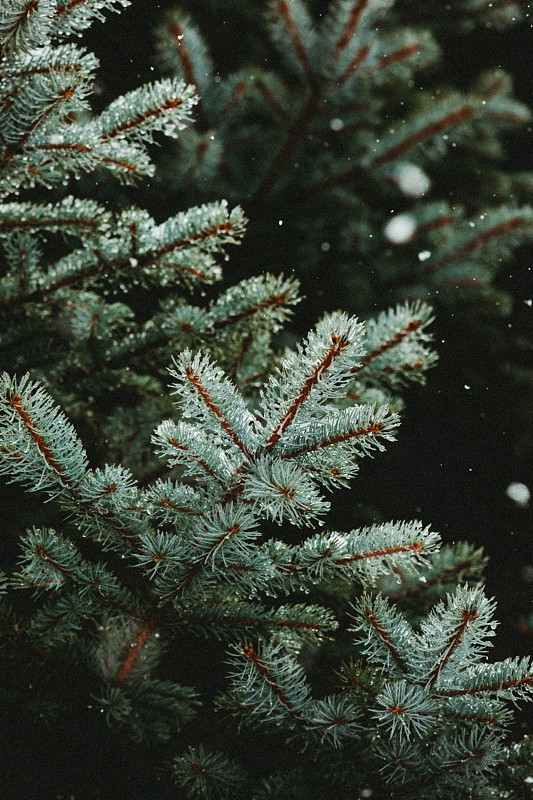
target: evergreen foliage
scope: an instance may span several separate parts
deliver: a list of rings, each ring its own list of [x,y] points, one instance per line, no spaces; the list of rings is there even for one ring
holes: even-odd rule
[[[510,171],[502,139],[532,119],[529,109],[513,98],[511,77],[499,68],[481,73],[465,92],[439,82],[440,37],[448,25],[467,31],[477,25],[505,27],[525,13],[520,3],[407,3],[388,0],[337,0],[329,6],[302,0],[273,0],[264,4],[266,31],[272,41],[266,58],[243,64],[239,70],[226,76],[210,58],[209,48],[194,18],[202,13],[171,11],[157,31],[160,68],[195,85],[202,98],[195,110],[196,123],[162,161],[160,181],[189,199],[219,193],[245,206],[254,226],[256,247],[250,252],[261,261],[264,238],[281,242],[279,258],[298,264],[297,273],[320,286],[327,304],[342,290],[347,311],[372,313],[385,302],[416,297],[461,309],[475,301],[495,313],[508,312],[510,298],[492,285],[501,263],[517,245],[532,240],[531,173]],[[419,73],[432,69],[434,75],[425,91],[417,85]]]
[[[221,279],[220,258],[243,237],[247,221],[240,206],[211,196],[210,181],[236,203],[255,190],[283,205],[303,186],[279,175],[301,140],[300,129],[314,130],[313,114],[327,94],[328,116],[351,103],[355,85],[363,102],[391,68],[395,81],[411,74],[412,65],[385,53],[401,22],[402,3],[381,30],[374,25],[391,3],[338,2],[318,36],[300,0],[270,5],[273,34],[287,56],[287,75],[300,75],[300,100],[282,96],[278,75],[216,82],[196,33],[176,34],[183,77],[167,78],[118,98],[97,116],[88,104],[97,61],[81,47],[64,40],[128,1],[8,0],[1,21],[1,181],[0,236],[6,263],[0,282],[1,323],[0,474],[45,501],[27,532],[16,514],[17,564],[1,575],[2,717],[11,754],[28,738],[20,769],[1,780],[5,797],[41,796],[225,798],[322,798],[328,793],[393,798],[520,798],[530,793],[532,738],[510,735],[510,703],[531,699],[533,664],[528,657],[488,661],[496,606],[482,591],[483,553],[465,542],[443,547],[439,535],[417,520],[377,523],[344,532],[328,530],[326,492],[349,485],[363,459],[395,439],[405,386],[423,380],[436,359],[428,330],[433,311],[419,299],[404,301],[364,322],[342,311],[327,313],[301,343],[280,348],[280,333],[299,297],[297,280],[269,274],[247,278],[205,299],[204,287]],[[369,197],[395,186],[391,158],[423,142],[453,116],[479,134],[472,157],[497,144],[498,124],[527,114],[504,89],[460,97],[452,94],[424,115],[414,111],[401,136],[389,134],[374,153],[362,147],[361,127],[378,125],[374,106],[352,109],[346,146],[359,153]],[[155,173],[150,147],[164,137],[180,138],[181,182],[199,194],[199,174],[205,184],[196,206],[159,221],[136,205],[106,207],[97,187],[107,173],[126,184]],[[486,281],[485,244],[494,258],[505,251],[532,212],[508,206],[487,212],[475,235],[449,219],[423,284],[442,282],[462,257],[470,280]],[[259,112],[267,151],[283,129],[290,133],[272,165],[263,174],[214,175],[222,164],[241,160],[236,130],[254,154]],[[49,737],[52,763],[73,752],[87,769],[32,775],[35,737]],[[335,165],[311,144],[305,164],[306,179],[320,182]],[[95,199],[75,196],[71,180],[93,172]],[[306,205],[311,240],[324,236],[322,186],[316,218]],[[400,49],[419,66],[419,37],[404,29]],[[419,206],[428,237],[447,207]],[[359,201],[344,194],[344,211],[326,223],[335,227]],[[515,4],[496,6],[493,24],[505,24]],[[380,226],[383,220],[370,209],[355,227]],[[476,16],[478,3],[461,5],[465,26]],[[139,761],[145,784],[131,786]],[[195,106],[201,114],[196,132],[189,126]],[[436,48],[424,33],[428,61]],[[317,526],[320,531],[305,538],[299,530]]]
[[[142,742],[164,741],[194,716],[199,700],[196,690],[171,678],[154,677],[161,655],[161,638],[183,649],[189,631],[231,640],[233,653],[229,690],[216,704],[249,725],[256,719],[280,729],[315,754],[313,777],[299,785],[298,796],[318,797],[334,779],[338,788],[371,786],[387,797],[387,779],[411,797],[460,796],[466,784],[470,797],[495,796],[494,769],[509,762],[503,739],[510,715],[504,701],[528,697],[533,685],[529,658],[488,664],[484,653],[494,632],[493,605],[478,586],[462,585],[423,617],[416,631],[379,591],[382,576],[411,574],[424,565],[435,583],[441,568],[438,536],[417,522],[377,525],[345,534],[323,531],[293,546],[277,538],[262,541],[261,519],[302,527],[322,518],[329,506],[319,490],[344,483],[358,471],[356,460],[392,439],[399,415],[363,401],[353,387],[362,388],[379,358],[388,361],[381,378],[403,371],[406,356],[421,366],[432,359],[426,345],[428,310],[420,305],[381,316],[368,339],[379,342],[379,327],[390,333],[395,316],[398,334],[369,351],[363,325],[340,313],[325,317],[296,353],[288,353],[263,387],[254,411],[210,357],[183,349],[170,369],[178,421],[166,420],[154,432],[153,444],[178,475],[140,488],[126,468],[115,465],[93,470],[72,426],[38,383],[3,377],[1,417],[1,471],[12,479],[57,501],[67,516],[58,530],[36,526],[22,538],[22,557],[8,587],[33,590],[37,605],[34,614],[3,624],[15,665],[26,658],[28,646],[63,667],[71,659],[96,685],[88,698],[85,680],[77,688],[76,702],[104,712],[106,720]],[[325,597],[345,586],[350,597],[356,583],[367,588],[354,605],[361,661],[343,667],[344,690],[315,700],[299,660],[303,645],[312,646],[337,628],[335,617],[320,605],[278,601],[313,589]],[[175,758],[173,775],[189,797],[236,797],[250,777],[222,755],[200,748]],[[263,778],[264,790],[274,781],[279,796],[293,797],[293,771]],[[111,553],[104,563],[84,556],[84,537]],[[457,574],[465,554],[449,554]],[[520,786],[522,771],[517,767],[513,781]],[[359,402],[346,405],[355,393]]]

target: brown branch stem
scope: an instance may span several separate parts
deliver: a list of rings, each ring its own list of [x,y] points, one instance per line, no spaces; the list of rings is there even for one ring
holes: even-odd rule
[[[307,101],[304,105],[299,115],[290,128],[287,138],[282,146],[269,170],[256,192],[254,198],[256,201],[264,199],[274,188],[287,164],[304,137],[311,122],[317,111],[323,96],[319,91],[315,90],[311,92]]]
[[[344,348],[349,345],[349,341],[340,337],[336,334],[331,335],[331,345],[328,352],[313,371],[311,375],[305,382],[297,397],[294,400],[288,410],[284,414],[266,443],[266,449],[271,450],[280,438],[284,431],[291,423],[299,410],[309,395],[312,389]]]
[[[407,664],[381,625],[373,612],[368,608],[365,613],[366,618],[369,623],[379,635],[382,641],[389,651],[400,670],[404,673],[408,672]]]

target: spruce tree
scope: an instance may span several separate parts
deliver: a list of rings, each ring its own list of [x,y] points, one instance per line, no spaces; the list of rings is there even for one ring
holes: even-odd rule
[[[323,493],[349,484],[364,457],[384,450],[399,425],[403,390],[436,362],[430,343],[431,308],[419,300],[402,302],[364,322],[342,311],[325,314],[303,341],[283,348],[282,328],[299,298],[297,280],[264,273],[205,296],[204,288],[221,278],[220,257],[246,233],[244,210],[207,194],[196,206],[159,220],[131,203],[107,176],[127,182],[155,174],[149,146],[163,137],[182,137],[198,105],[218,102],[224,110],[228,94],[170,77],[118,98],[98,116],[87,104],[97,61],[68,38],[127,0],[72,3],[10,0],[2,18],[2,193],[0,228],[5,264],[0,287],[3,374],[0,401],[0,472],[35,495],[33,520],[24,533],[22,494],[12,523],[18,542],[15,566],[8,557],[2,582],[3,708],[9,770],[1,780],[5,797],[50,797],[321,798],[328,792],[365,797],[527,797],[532,740],[509,735],[510,702],[529,698],[533,683],[531,659],[509,658],[492,664],[485,655],[495,628],[494,605],[482,592],[483,553],[468,544],[441,546],[439,535],[417,520],[374,524],[343,532],[322,527],[330,505]],[[88,174],[94,183],[80,181],[82,197],[73,192],[73,180]],[[300,529],[319,525],[321,531],[305,538]]]
[[[185,131],[178,148],[169,148],[161,162],[160,182],[189,200],[219,193],[246,206],[253,228],[254,242],[246,248],[262,264],[266,237],[280,263],[294,262],[297,274],[319,288],[323,303],[332,303],[342,290],[348,312],[372,314],[385,303],[416,297],[461,314],[477,305],[494,314],[509,312],[510,297],[492,282],[513,247],[531,240],[533,213],[531,208],[532,174],[515,168],[507,152],[509,135],[531,121],[531,110],[513,97],[512,78],[497,66],[471,78],[467,90],[449,84],[454,72],[442,70],[444,39],[481,26],[503,29],[527,13],[522,3],[428,3],[385,0],[338,0],[328,5],[310,0],[269,0],[254,7],[264,38],[262,51],[241,48],[239,68],[227,74],[210,54],[208,38],[215,39],[223,63],[223,51],[208,24],[215,8],[169,11],[156,32],[160,69],[166,74],[182,77],[195,85],[202,99],[195,111],[196,124]],[[240,29],[254,12],[233,9],[233,24]]]

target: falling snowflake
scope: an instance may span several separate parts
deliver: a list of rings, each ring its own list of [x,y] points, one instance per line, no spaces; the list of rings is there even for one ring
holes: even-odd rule
[[[518,505],[523,507],[527,505],[530,499],[530,490],[526,484],[519,482],[511,482],[506,489],[506,495]]]
[[[407,242],[412,238],[417,226],[416,218],[410,214],[399,214],[391,219],[384,228],[384,236],[390,241],[396,244]]]

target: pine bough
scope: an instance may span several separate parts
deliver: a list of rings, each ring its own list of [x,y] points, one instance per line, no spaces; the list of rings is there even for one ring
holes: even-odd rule
[[[357,314],[380,303],[384,295],[403,299],[417,297],[450,304],[481,301],[501,313],[509,310],[509,297],[491,285],[498,266],[514,247],[531,239],[533,213],[530,204],[532,174],[507,169],[501,136],[530,122],[530,110],[512,97],[511,78],[499,68],[481,74],[467,92],[441,86],[426,77],[426,89],[418,85],[420,71],[439,63],[442,55],[437,36],[452,24],[454,31],[480,26],[504,28],[525,15],[525,2],[457,2],[448,4],[386,0],[336,0],[329,5],[298,0],[268,0],[264,23],[277,58],[262,48],[260,62],[252,53],[242,68],[224,78],[210,57],[208,44],[190,15],[174,10],[156,30],[161,70],[194,83],[202,99],[195,109],[196,124],[161,162],[160,183],[196,195],[210,190],[254,207],[255,220],[268,238],[283,221],[281,261],[289,255],[302,274],[320,281],[325,271],[336,280],[332,295],[346,287],[348,298],[357,298]],[[330,284],[319,283],[327,294]]]
[[[438,581],[440,537],[417,522],[387,523],[345,533],[324,531],[296,544],[262,537],[262,520],[301,527],[322,519],[329,507],[320,489],[346,484],[358,469],[358,460],[393,440],[399,417],[385,406],[346,402],[365,382],[365,370],[381,368],[385,376],[400,373],[405,359],[426,361],[428,309],[418,305],[381,316],[366,339],[364,325],[342,314],[327,315],[295,352],[288,352],[264,384],[254,410],[209,356],[185,349],[176,356],[170,371],[177,416],[160,423],[153,436],[153,445],[175,475],[141,488],[121,465],[92,470],[74,429],[41,386],[25,377],[18,381],[4,374],[1,400],[0,447],[2,472],[32,491],[43,492],[60,504],[69,519],[62,529],[34,528],[25,535],[20,566],[7,585],[32,590],[39,599],[36,613],[16,625],[16,634],[50,658],[75,659],[96,675],[101,688],[91,696],[110,724],[121,726],[141,740],[165,739],[194,715],[198,701],[194,688],[154,677],[164,639],[178,639],[191,631],[231,641],[230,689],[217,704],[247,725],[257,720],[314,752],[313,779],[302,778],[298,796],[318,797],[332,781],[338,788],[371,786],[388,796],[379,774],[409,797],[488,797],[499,786],[496,768],[510,769],[503,738],[510,716],[505,701],[529,697],[533,686],[532,666],[528,658],[489,664],[484,655],[494,631],[494,602],[487,600],[478,584],[461,586],[434,607],[415,630],[379,590],[380,580],[394,573],[411,575],[421,569]],[[359,660],[342,668],[343,691],[315,700],[298,657],[303,647],[329,636],[338,624],[330,612],[316,604],[284,602],[283,598],[313,589],[328,593],[357,583],[367,587],[354,606]],[[226,757],[197,747],[175,759],[173,775],[189,797],[239,797],[249,776]],[[291,770],[264,778],[261,797],[294,797]],[[109,553],[104,564],[85,556],[85,536]],[[133,582],[119,579],[123,561],[140,576]],[[380,330],[389,332],[396,321],[397,336],[380,340]],[[283,794],[267,793],[275,783]]]

